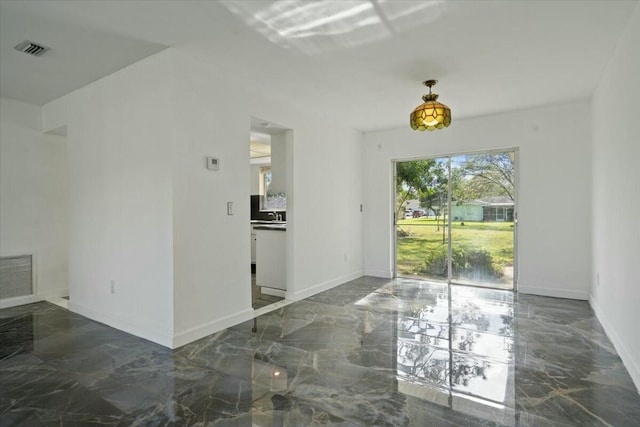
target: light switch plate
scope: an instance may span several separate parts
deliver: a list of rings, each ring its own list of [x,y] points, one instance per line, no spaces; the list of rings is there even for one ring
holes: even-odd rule
[[[212,170],[219,170],[219,159],[214,157],[206,157],[206,163],[207,169]]]

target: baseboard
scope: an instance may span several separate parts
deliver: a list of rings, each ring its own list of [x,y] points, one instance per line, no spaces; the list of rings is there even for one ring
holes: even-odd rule
[[[254,310],[250,308],[244,310],[212,321],[195,327],[190,328],[184,331],[174,334],[172,342],[172,348],[177,348],[182,346],[240,323],[254,318]]]
[[[392,271],[388,270],[364,269],[364,275],[367,276],[377,277],[390,279],[394,277]]]
[[[589,301],[589,295],[588,291],[579,291],[557,288],[551,288],[532,286],[528,286],[520,284],[516,287],[518,292],[524,294],[530,294],[534,295],[554,297],[559,298],[563,298]]]
[[[260,286],[260,292],[263,294],[279,297],[284,298],[286,297],[286,291],[279,289],[271,288],[262,286],[261,288]]]
[[[66,310],[69,310],[69,300],[61,297],[56,297],[52,298],[47,298],[47,300],[46,301],[50,303],[58,306]]]
[[[54,290],[50,291],[42,292],[35,294],[10,298],[0,299],[0,309],[8,308],[23,305],[40,302],[52,298],[57,298],[64,297],[68,296],[68,288],[61,288]]]
[[[88,318],[119,330],[161,345],[165,347],[172,348],[172,342],[171,335],[165,332],[156,330],[143,325],[125,320],[119,317],[115,317],[111,314],[89,307],[77,304],[69,301],[69,311],[79,314]]]
[[[358,278],[363,276],[363,270],[359,270],[357,271],[310,287],[297,292],[287,291],[286,298],[290,300],[297,301],[310,297],[316,294],[332,288],[339,285]]]
[[[637,389],[638,393],[640,393],[640,368],[627,349],[623,341],[616,332],[599,306],[593,295],[590,294],[589,303],[602,327],[618,353],[629,373]]]

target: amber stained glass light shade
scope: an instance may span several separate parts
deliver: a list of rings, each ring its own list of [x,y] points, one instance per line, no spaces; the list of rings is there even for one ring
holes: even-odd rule
[[[410,122],[412,129],[422,131],[427,130],[431,131],[437,129],[441,129],[450,125],[451,121],[451,112],[449,107],[441,103],[437,102],[438,94],[431,94],[431,87],[437,82],[434,80],[428,80],[423,83],[429,87],[429,94],[426,94],[422,97],[425,102],[419,106],[411,113]]]

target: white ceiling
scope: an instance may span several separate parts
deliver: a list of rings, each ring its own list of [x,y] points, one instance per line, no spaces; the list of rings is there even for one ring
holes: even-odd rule
[[[343,123],[365,131],[407,125],[410,111],[422,102],[423,80],[434,78],[440,80],[434,90],[452,110],[453,126],[456,119],[590,97],[638,1],[454,1],[346,0],[315,2],[297,0],[149,1],[0,1],[0,95],[40,105],[169,46],[182,49],[313,114],[337,115]],[[53,48],[41,58],[33,58],[12,49],[25,38]]]
[[[81,19],[63,21],[49,16],[42,6],[52,2],[15,2],[1,0],[0,5],[0,96],[41,105],[125,67],[167,47],[152,41],[145,41],[120,33],[88,27]],[[14,46],[26,39],[53,48],[40,57],[30,56],[15,50]]]

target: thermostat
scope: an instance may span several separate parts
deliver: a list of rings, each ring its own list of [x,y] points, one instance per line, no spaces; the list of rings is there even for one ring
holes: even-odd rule
[[[206,157],[206,165],[207,169],[212,170],[219,170],[219,159],[214,157]]]

